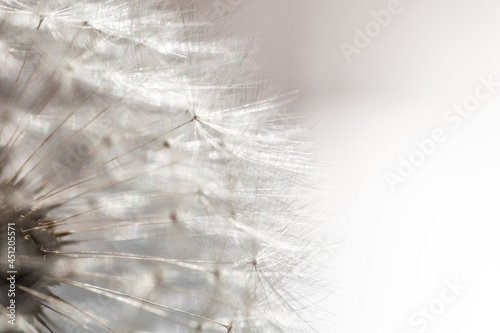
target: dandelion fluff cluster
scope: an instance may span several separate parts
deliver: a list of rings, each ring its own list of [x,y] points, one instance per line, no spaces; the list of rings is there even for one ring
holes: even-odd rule
[[[308,305],[305,295],[312,278],[311,245],[307,238],[312,224],[306,194],[311,166],[301,127],[294,124],[288,111],[293,95],[276,93],[259,75],[250,38],[234,38],[225,33],[223,21],[203,20],[178,0],[0,0],[0,209],[2,318],[0,328],[4,332],[301,332],[314,331],[302,317]],[[7,226],[14,222],[16,231],[16,326],[7,323]]]

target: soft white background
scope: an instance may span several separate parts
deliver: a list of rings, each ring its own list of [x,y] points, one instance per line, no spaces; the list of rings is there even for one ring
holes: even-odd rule
[[[369,12],[386,8],[388,1],[348,0],[267,0],[249,1],[234,12],[236,28],[251,32],[262,32],[265,36],[266,69],[286,90],[299,89],[303,92],[301,106],[302,112],[316,112],[319,120],[314,130],[318,160],[330,166],[332,171],[328,177],[324,202],[327,216],[326,234],[331,241],[349,238],[340,243],[331,266],[335,281],[334,294],[322,305],[334,314],[321,332],[385,333],[418,332],[407,323],[411,314],[441,295],[446,279],[456,279],[468,289],[434,321],[425,332],[500,332],[498,317],[500,309],[500,157],[500,89],[480,106],[456,131],[443,121],[444,111],[473,93],[479,76],[492,74],[500,83],[500,2],[495,0],[401,0],[403,11],[348,64],[338,46],[342,42],[353,43],[355,26],[363,28],[372,18]],[[408,156],[415,148],[414,140],[427,138],[434,127],[444,127],[448,139],[393,193],[384,181],[384,172],[397,169],[399,155]]]

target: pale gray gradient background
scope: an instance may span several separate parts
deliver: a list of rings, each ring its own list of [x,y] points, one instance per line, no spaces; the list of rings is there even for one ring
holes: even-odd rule
[[[444,111],[473,93],[479,76],[492,74],[500,82],[500,1],[494,0],[401,0],[403,11],[348,64],[339,48],[341,42],[353,43],[355,26],[363,28],[372,18],[369,12],[386,8],[388,1],[348,0],[267,0],[251,1],[234,13],[234,29],[265,35],[265,67],[285,90],[301,89],[302,93],[301,110],[317,113],[318,124],[314,129],[318,160],[330,166],[333,170],[328,178],[324,202],[328,222],[324,228],[330,242],[352,236],[339,244],[332,265],[336,291],[322,305],[337,316],[331,315],[330,324],[320,332],[386,333],[419,332],[407,322],[411,314],[440,296],[446,278],[456,279],[468,289],[431,324],[424,332],[499,332],[500,326],[497,316],[500,309],[500,157],[500,89],[473,113],[458,130],[453,130],[443,120]],[[383,177],[384,171],[394,171],[398,164],[397,155],[407,156],[415,147],[413,140],[426,138],[434,127],[444,127],[448,138],[395,192],[391,192]]]

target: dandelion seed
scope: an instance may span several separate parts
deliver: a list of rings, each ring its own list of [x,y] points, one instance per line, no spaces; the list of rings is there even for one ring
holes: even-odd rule
[[[301,292],[313,279],[309,256],[313,248],[305,236],[312,226],[304,196],[307,179],[314,169],[301,142],[301,129],[282,116],[292,100],[293,95],[277,95],[253,72],[252,47],[244,40],[223,36],[222,28],[212,22],[202,22],[190,7],[182,8],[178,0],[33,1],[0,0],[0,210],[2,318],[0,328],[4,332],[301,332],[314,331],[302,317],[302,310],[308,305]],[[7,297],[11,274],[15,274],[15,295]],[[11,251],[3,244],[9,239],[15,246],[15,256],[9,257]],[[15,312],[9,309],[11,300],[15,300]]]

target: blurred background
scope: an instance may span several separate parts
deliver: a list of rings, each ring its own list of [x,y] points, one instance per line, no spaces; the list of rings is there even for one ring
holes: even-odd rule
[[[500,41],[500,2],[492,0],[394,0],[390,1],[304,0],[224,0],[204,1],[203,5],[229,18],[230,28],[240,33],[260,34],[263,40],[262,66],[284,90],[301,90],[300,112],[314,114],[316,124],[313,129],[317,160],[329,167],[323,200],[326,223],[321,231],[325,242],[339,242],[331,266],[335,284],[334,293],[321,304],[332,314],[321,333],[486,332],[499,331],[500,263],[499,159],[500,135]],[[440,133],[438,142],[432,132],[436,130]]]

